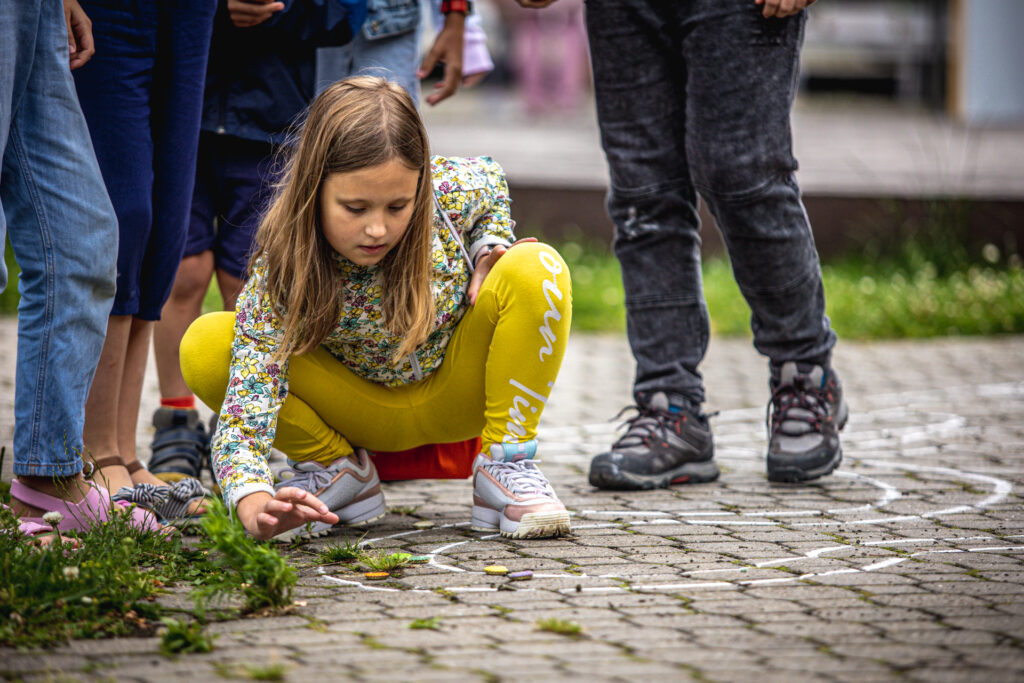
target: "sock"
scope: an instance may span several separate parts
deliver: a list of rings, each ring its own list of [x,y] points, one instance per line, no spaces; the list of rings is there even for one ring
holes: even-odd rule
[[[161,407],[166,407],[180,409],[195,409],[195,396],[191,394],[186,396],[178,397],[161,398],[160,403]]]

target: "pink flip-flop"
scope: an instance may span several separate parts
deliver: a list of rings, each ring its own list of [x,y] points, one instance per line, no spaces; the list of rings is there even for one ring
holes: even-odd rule
[[[23,484],[15,478],[11,483],[11,496],[26,505],[47,511],[58,511],[63,517],[56,527],[59,532],[75,530],[85,531],[96,525],[109,521],[115,505],[130,510],[132,527],[142,530],[158,531],[162,528],[151,511],[127,504],[112,504],[107,490],[94,482],[85,482],[89,489],[85,497],[79,503],[74,503],[42,493]],[[46,524],[41,517],[22,517],[22,523]]]
[[[33,521],[29,521],[22,518],[17,518],[19,523],[18,529],[21,534],[27,537],[32,538],[39,536],[44,536],[50,534],[54,534],[54,530],[52,526],[46,523],[41,523]],[[69,544],[74,548],[77,548],[78,542],[73,539],[69,539],[61,537],[62,541]],[[12,509],[0,502],[0,509],[7,510],[14,514]]]

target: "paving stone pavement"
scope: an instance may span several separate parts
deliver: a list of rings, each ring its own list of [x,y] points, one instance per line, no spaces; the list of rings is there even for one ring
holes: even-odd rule
[[[515,541],[469,531],[469,481],[403,482],[385,487],[391,512],[362,538],[365,545],[431,555],[431,564],[412,567],[386,583],[367,583],[361,575],[335,566],[311,567],[308,552],[329,542],[359,539],[363,531],[342,530],[290,554],[301,572],[296,615],[219,622],[209,628],[220,635],[214,653],[170,659],[159,656],[157,638],[78,641],[39,654],[0,650],[1,670],[30,679],[214,680],[231,665],[282,662],[289,680],[635,680],[646,677],[724,681],[1024,680],[1024,337],[840,344],[835,361],[848,391],[852,414],[843,436],[844,463],[834,475],[803,486],[768,483],[763,468],[766,367],[747,341],[714,339],[704,370],[707,383],[722,477],[711,484],[637,493],[597,492],[584,481],[589,459],[614,439],[614,417],[628,397],[633,362],[621,336],[577,336],[572,339],[563,372],[541,424],[542,466],[574,515],[572,536],[555,540]],[[537,621],[553,617],[579,623],[583,635],[570,637],[537,629]],[[535,571],[533,580],[517,583],[482,572],[493,563]],[[7,340],[0,349],[8,388],[13,354]],[[411,630],[411,621],[438,617],[438,630]],[[156,398],[151,377],[140,425]],[[0,426],[0,442],[10,444],[9,415]],[[435,523],[429,530],[412,526],[423,519]]]

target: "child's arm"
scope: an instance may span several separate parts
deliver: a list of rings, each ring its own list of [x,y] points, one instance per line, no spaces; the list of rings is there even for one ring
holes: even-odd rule
[[[319,502],[311,496],[299,505],[283,491],[275,494],[272,475],[267,458],[276,433],[278,412],[288,392],[288,360],[275,358],[283,335],[271,301],[264,288],[265,267],[258,262],[239,297],[236,310],[228,384],[225,397],[220,411],[217,430],[211,442],[213,469],[222,488],[226,504],[237,513],[248,531],[259,538],[276,525],[274,534],[304,523],[305,516],[318,509]],[[260,513],[278,518],[278,522],[272,522]]]
[[[475,266],[485,253],[499,245],[510,246],[516,241],[513,230],[515,224],[511,217],[508,185],[502,167],[490,157],[483,156],[456,161],[456,182],[466,189],[477,189],[478,191],[465,193],[472,198],[472,204],[463,211],[465,240],[470,258]]]

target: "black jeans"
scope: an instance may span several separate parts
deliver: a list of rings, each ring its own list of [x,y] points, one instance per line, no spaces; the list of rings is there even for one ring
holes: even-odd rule
[[[673,401],[699,406],[705,398],[698,366],[707,349],[710,325],[702,288],[697,192],[705,199],[721,230],[738,284],[751,309],[755,348],[776,364],[792,360],[828,364],[835,337],[827,317],[817,251],[795,179],[789,116],[795,90],[805,14],[783,19],[764,19],[753,0],[587,0],[587,18],[601,136],[612,176],[607,207],[616,226],[615,251],[621,264],[626,298],[628,337],[637,362],[636,399],[663,390]]]

